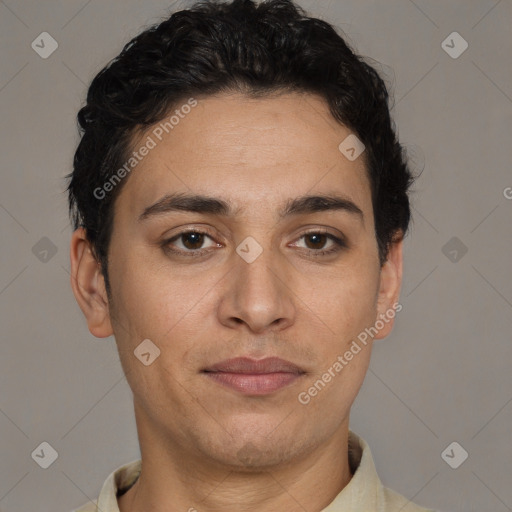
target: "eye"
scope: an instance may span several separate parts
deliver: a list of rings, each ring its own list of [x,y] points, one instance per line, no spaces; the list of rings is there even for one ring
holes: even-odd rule
[[[346,243],[340,238],[332,234],[322,231],[312,231],[304,234],[298,239],[300,240],[304,239],[305,243],[305,249],[313,253],[314,256],[318,256],[336,253],[346,247]],[[326,243],[328,243],[327,249],[325,247]]]
[[[187,230],[189,231],[184,231],[165,241],[163,245],[166,250],[172,252],[187,255],[191,255],[202,254],[207,249],[217,246],[219,246],[207,232],[196,230]],[[204,247],[205,240],[210,239],[212,243],[208,246]]]

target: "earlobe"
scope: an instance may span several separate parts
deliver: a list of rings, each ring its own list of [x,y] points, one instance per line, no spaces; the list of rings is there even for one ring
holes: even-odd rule
[[[99,262],[95,258],[91,248],[90,243],[87,239],[85,229],[79,228],[73,233],[70,248],[71,272],[71,286],[76,299],[87,321],[90,333],[99,338],[107,337],[113,334],[110,316],[108,300],[104,279]]]
[[[399,302],[400,291],[402,282],[403,262],[403,238],[400,237],[390,244],[387,259],[381,269],[380,282],[377,304],[377,315],[376,322],[380,320],[379,326],[383,324],[383,328],[376,334],[375,339],[382,339],[389,335],[392,329],[395,315],[402,308]]]

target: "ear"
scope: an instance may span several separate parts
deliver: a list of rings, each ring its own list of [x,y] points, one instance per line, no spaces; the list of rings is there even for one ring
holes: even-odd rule
[[[382,339],[389,335],[392,330],[396,313],[402,309],[399,298],[402,281],[403,259],[403,236],[399,236],[390,244],[387,259],[381,268],[380,281],[377,303],[377,315],[376,322],[380,321],[378,325],[384,324],[383,328],[379,329],[378,333],[375,335],[375,339]]]
[[[95,336],[99,338],[107,337],[113,334],[110,318],[108,299],[103,275],[100,264],[93,255],[90,243],[87,239],[85,229],[79,227],[72,235],[70,250],[71,268],[71,286],[76,299],[87,320],[89,331]]]

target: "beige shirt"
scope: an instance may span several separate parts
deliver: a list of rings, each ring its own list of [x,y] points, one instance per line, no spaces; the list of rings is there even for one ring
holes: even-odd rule
[[[436,512],[418,506],[397,493],[383,486],[377,474],[369,446],[363,439],[349,430],[349,459],[351,466],[355,471],[351,480],[336,497],[322,512]],[[73,512],[119,512],[116,496],[125,492],[136,482],[141,470],[141,460],[136,460],[117,469],[106,479],[97,501],[91,502]]]

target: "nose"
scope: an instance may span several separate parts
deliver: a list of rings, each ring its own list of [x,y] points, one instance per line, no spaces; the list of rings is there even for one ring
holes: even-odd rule
[[[233,270],[226,277],[228,284],[221,298],[218,311],[219,319],[222,324],[231,328],[238,328],[243,325],[252,332],[259,333],[270,330],[281,330],[293,324],[295,320],[296,309],[295,300],[289,276],[285,275],[284,264],[279,264],[277,256],[271,249],[265,249],[257,259],[249,263],[237,254],[233,254],[234,264]]]

